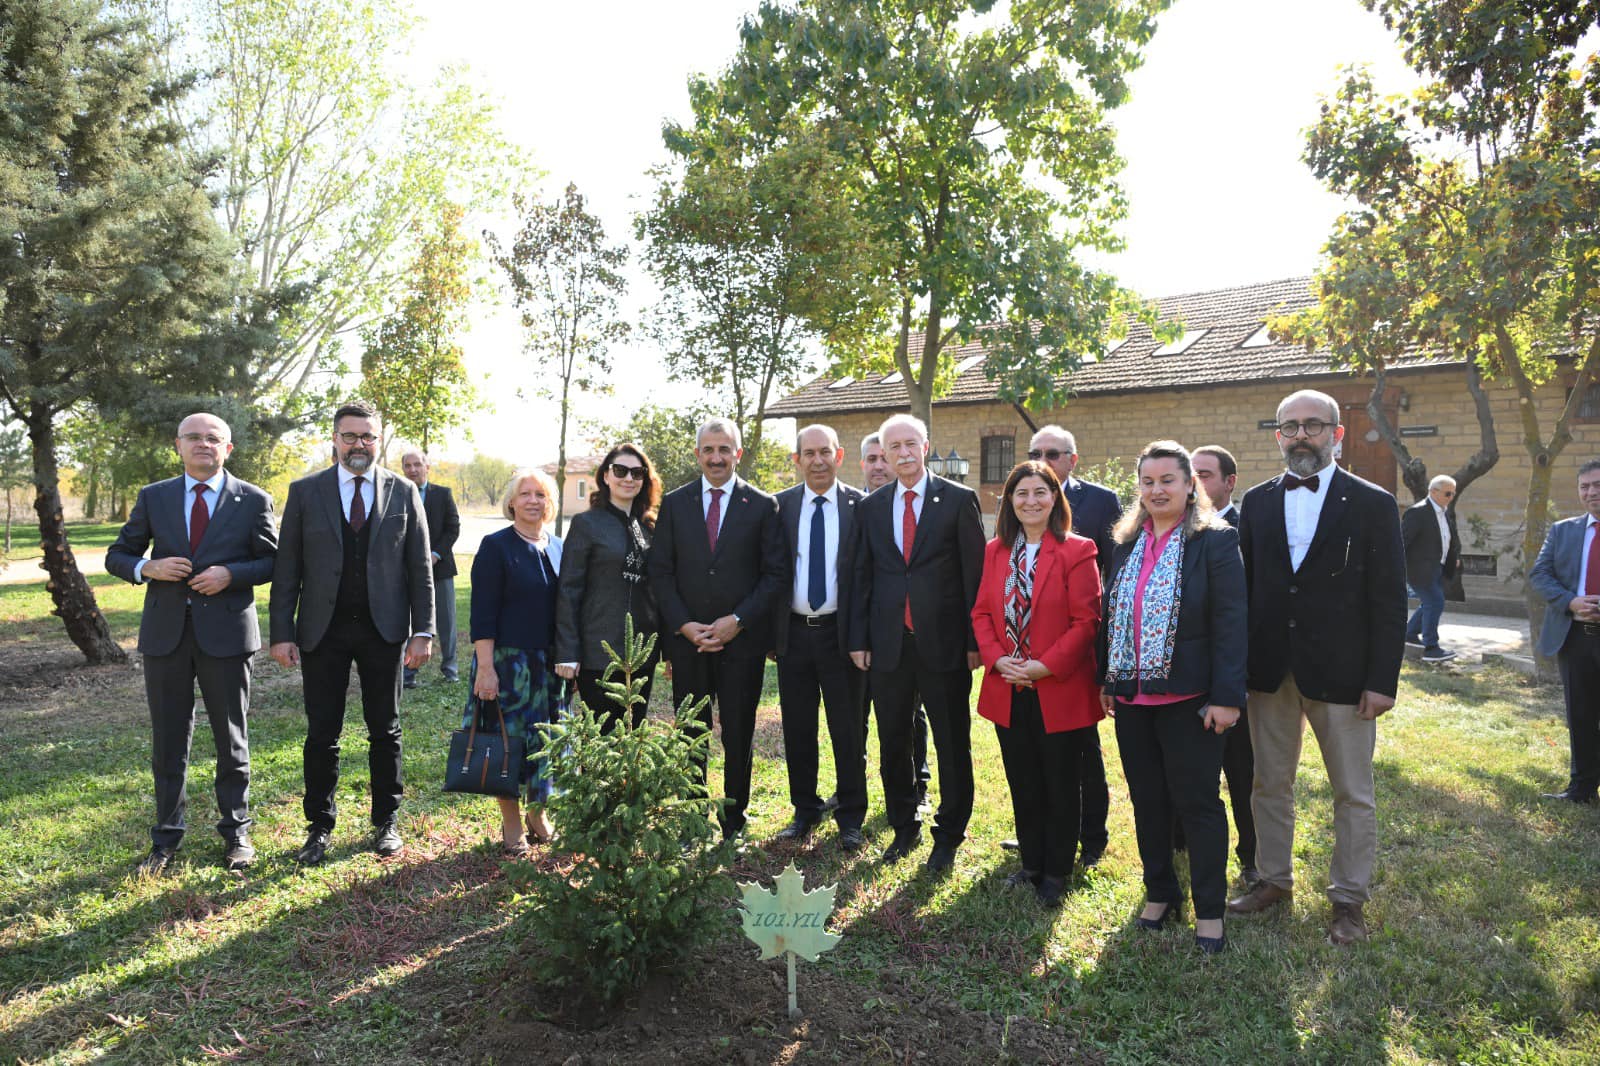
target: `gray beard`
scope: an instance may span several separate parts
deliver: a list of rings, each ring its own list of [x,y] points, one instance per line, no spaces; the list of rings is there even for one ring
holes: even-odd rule
[[[1331,458],[1331,449],[1326,452],[1315,449],[1308,451],[1296,448],[1284,454],[1287,470],[1298,477],[1304,478],[1316,473],[1325,468]]]
[[[372,465],[372,456],[360,453],[349,453],[343,461],[343,465],[353,473],[362,474]]]

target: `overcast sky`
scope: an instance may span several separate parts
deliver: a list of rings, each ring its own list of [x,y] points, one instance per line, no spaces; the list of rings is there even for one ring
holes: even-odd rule
[[[1143,67],[1132,78],[1133,99],[1115,114],[1131,213],[1124,227],[1128,250],[1108,263],[1124,283],[1151,297],[1309,274],[1340,205],[1317,185],[1300,160],[1304,133],[1343,64],[1367,63],[1384,91],[1404,91],[1414,83],[1389,33],[1357,0],[1178,0],[1162,18]],[[659,132],[664,119],[688,120],[687,76],[721,70],[736,50],[738,22],[752,0],[591,0],[582,4],[533,0],[510,6],[498,0],[417,0],[429,22],[417,57],[424,65],[463,61],[502,104],[505,129],[544,169],[547,197],[575,180],[615,241],[631,236],[631,219],[651,186],[644,172],[666,159]],[[519,462],[545,462],[555,458],[554,404],[527,393],[534,376],[509,312],[483,308],[467,344],[469,367],[484,376],[493,410],[474,418],[475,441],[452,440],[440,453],[457,459],[479,449]],[[580,416],[618,421],[644,400],[681,402],[698,390],[666,383],[654,352],[644,345],[617,352],[616,394],[582,402]],[[636,266],[628,306],[635,319],[654,296],[647,278]]]

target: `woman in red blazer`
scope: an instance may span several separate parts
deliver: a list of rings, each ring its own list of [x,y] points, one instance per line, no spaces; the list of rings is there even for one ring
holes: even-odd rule
[[[1023,461],[1009,474],[1001,500],[995,538],[988,543],[978,596],[971,617],[986,672],[979,695],[978,714],[995,723],[1011,795],[1022,867],[1007,880],[1008,887],[1032,886],[1043,905],[1058,906],[1073,868],[1079,822],[1079,760],[1084,743],[1103,715],[1096,678],[1096,642],[1101,610],[1101,588],[1094,541],[1072,534],[1070,507],[1050,466],[1038,461]]]

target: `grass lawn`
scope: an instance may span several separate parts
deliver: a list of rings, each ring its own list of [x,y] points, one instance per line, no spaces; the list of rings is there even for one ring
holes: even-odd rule
[[[78,521],[66,523],[67,539],[75,552],[103,552],[114,543],[122,527],[122,522],[104,523]],[[25,512],[19,510],[14,521],[12,535],[12,551],[5,555],[5,560],[12,563],[42,559],[37,526],[31,508]]]
[[[883,988],[962,1010],[1044,1020],[1073,1032],[1089,1058],[1110,1062],[1595,1062],[1600,1050],[1600,810],[1540,802],[1536,795],[1565,783],[1566,746],[1558,692],[1501,672],[1423,671],[1407,666],[1398,709],[1381,721],[1377,756],[1380,845],[1370,944],[1344,951],[1324,942],[1331,797],[1313,742],[1301,769],[1296,898],[1288,911],[1229,923],[1229,952],[1206,960],[1191,947],[1192,926],[1150,935],[1131,926],[1143,891],[1112,727],[1101,726],[1113,788],[1111,851],[1054,913],[1003,889],[1010,807],[992,727],[973,719],[978,805],[953,877],[929,882],[915,860],[880,869],[874,855],[887,842],[875,766],[871,774],[874,846],[855,859],[839,854],[827,827],[799,854],[772,849],[751,872],[772,875],[794,856],[810,883],[840,881],[835,927],[845,940],[813,968],[857,987],[864,1008],[895,1010]],[[81,668],[38,583],[0,587],[0,1062],[199,1062],[225,1058],[362,1063],[436,1061],[416,1041],[507,978],[501,934],[516,903],[500,869],[492,802],[440,794],[443,756],[465,686],[446,686],[431,667],[402,706],[406,745],[405,856],[381,863],[366,848],[365,742],[354,705],[347,725],[340,823],[328,865],[303,873],[291,861],[302,836],[300,750],[304,730],[298,677],[258,657],[252,722],[254,839],[262,861],[243,878],[222,872],[210,783],[214,763],[208,726],[196,728],[188,837],[174,876],[144,882],[129,874],[149,845],[149,726],[135,667]],[[763,840],[789,818],[774,688],[770,683],[758,728],[753,833]],[[132,644],[141,592],[110,578],[92,581],[116,632]],[[731,911],[723,952],[752,954]],[[708,1047],[739,1048],[740,1032],[707,1034]],[[885,1045],[855,1060],[900,1061]]]

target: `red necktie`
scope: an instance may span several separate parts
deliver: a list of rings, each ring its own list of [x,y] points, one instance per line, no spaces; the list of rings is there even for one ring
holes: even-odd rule
[[[1584,596],[1600,594],[1600,530],[1597,530],[1591,540],[1587,556],[1587,572],[1585,576]]]
[[[712,488],[710,491],[712,499],[706,514],[706,528],[710,550],[714,553],[717,543],[721,514],[720,500],[724,490],[720,488]]]
[[[904,559],[908,566],[913,550],[917,523],[914,504],[917,495],[915,491],[909,490],[904,493],[904,507],[902,515],[902,546]],[[907,596],[904,612],[904,625],[909,630],[913,629],[908,583]]]
[[[359,533],[364,525],[366,518],[366,511],[362,489],[364,479],[360,476],[353,478],[353,496],[350,509],[349,522],[352,532]]]
[[[191,508],[189,527],[189,536],[191,557],[196,553],[206,531],[210,516],[203,495],[208,487],[203,482],[194,486],[194,501]]]

